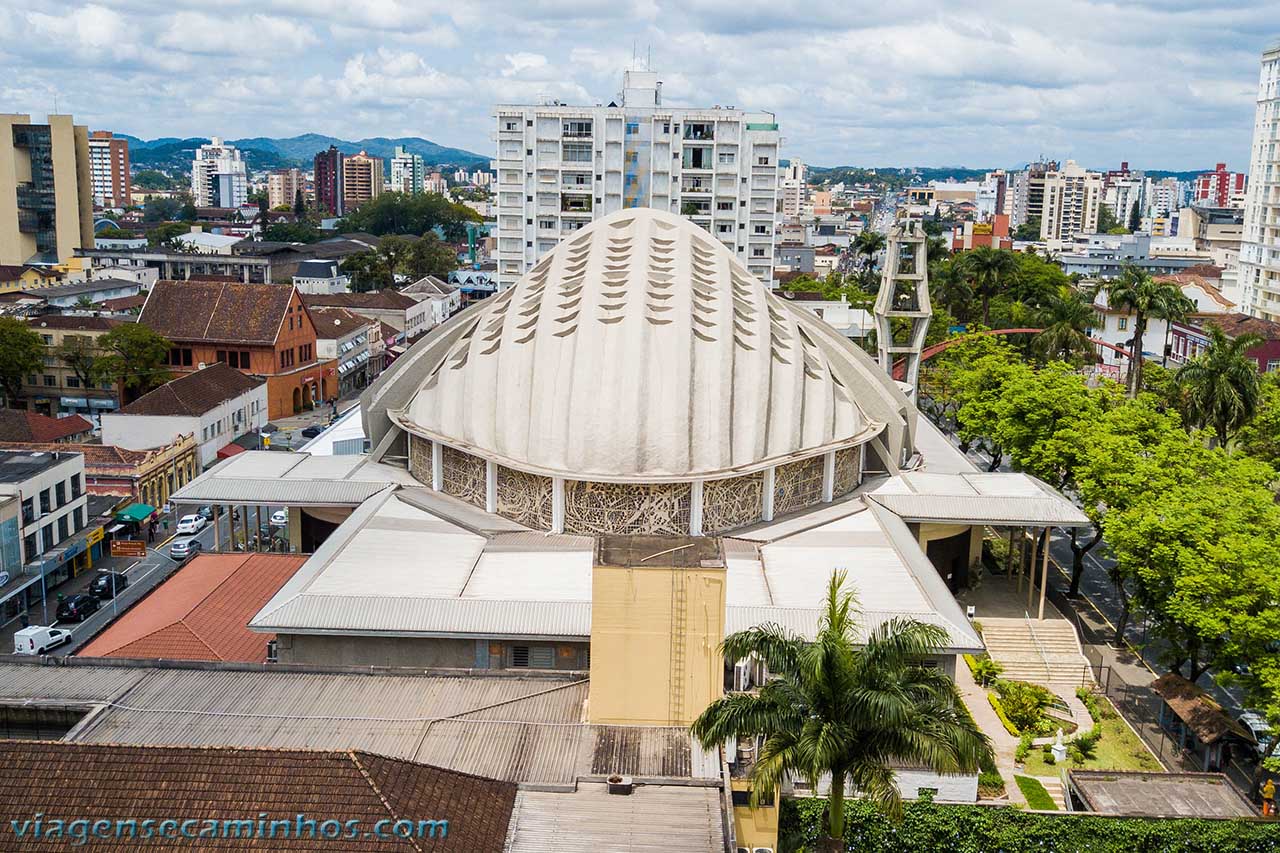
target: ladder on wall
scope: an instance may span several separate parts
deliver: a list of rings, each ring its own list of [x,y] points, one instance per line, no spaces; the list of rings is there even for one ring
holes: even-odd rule
[[[682,725],[685,717],[685,687],[687,679],[688,585],[686,573],[677,568],[672,571],[671,596],[670,658],[669,662],[670,674],[668,719],[671,725]]]

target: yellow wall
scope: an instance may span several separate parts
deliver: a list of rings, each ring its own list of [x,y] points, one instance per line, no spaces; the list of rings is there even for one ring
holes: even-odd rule
[[[762,802],[760,808],[752,809],[747,806],[734,806],[733,813],[736,846],[753,850],[759,847],[777,849],[779,809],[778,805],[779,793],[775,791],[774,802],[770,805]],[[731,784],[732,791],[750,791],[751,787],[747,779],[732,779]]]
[[[13,146],[12,126],[31,123],[29,116],[22,114],[2,114],[0,118],[0,264],[13,265],[25,263],[35,251],[34,235],[21,233],[18,229],[17,184],[30,180],[30,163],[26,151]]]
[[[595,566],[593,583],[589,720],[594,723],[657,725],[688,725],[714,699],[722,695],[724,664],[719,648],[724,636],[725,572],[723,568],[696,568]]]
[[[927,543],[932,540],[948,538],[955,536],[968,530],[971,534],[968,564],[972,566],[981,560],[983,539],[980,527],[974,527],[969,525],[939,524],[921,523],[919,527],[919,544],[922,550],[926,550]]]

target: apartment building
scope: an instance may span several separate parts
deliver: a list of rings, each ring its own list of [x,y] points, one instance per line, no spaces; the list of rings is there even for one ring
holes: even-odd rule
[[[191,191],[196,207],[238,207],[246,203],[248,194],[246,164],[240,151],[231,145],[225,144],[221,138],[213,137],[210,142],[197,149],[192,166]]]
[[[305,191],[305,179],[301,171],[297,168],[276,169],[268,174],[267,181],[268,204],[269,208],[273,209],[284,206],[294,207],[299,192]]]
[[[1254,316],[1273,321],[1280,320],[1280,44],[1263,52],[1248,182],[1245,210],[1245,223],[1239,258],[1241,287],[1246,308]]]
[[[513,283],[560,240],[593,220],[627,207],[649,207],[687,216],[724,244],[761,280],[771,280],[779,173],[778,159],[780,138],[775,115],[765,112],[748,112],[731,107],[687,108],[663,106],[660,76],[653,71],[625,71],[622,96],[606,106],[573,106],[559,103],[496,106],[498,158],[492,163],[498,175],[497,282],[499,291]]]
[[[1246,192],[1247,179],[1244,173],[1228,171],[1225,163],[1216,163],[1214,171],[1201,174],[1195,179],[1192,190],[1192,203],[1201,206],[1223,208],[1238,206],[1243,199]]]
[[[424,191],[425,165],[423,158],[419,155],[408,152],[401,146],[396,146],[390,161],[390,190],[398,192],[419,193]]]
[[[1088,171],[1069,159],[1062,168],[1044,174],[1040,237],[1052,248],[1060,248],[1079,234],[1092,234],[1097,231],[1098,211],[1102,196],[1103,174]]]
[[[1014,229],[1032,220],[1043,221],[1045,179],[1048,174],[1059,170],[1059,164],[1055,161],[1040,161],[1029,164],[1026,169],[1013,175],[1009,181],[1005,199],[1006,212],[1010,217],[1011,225]]]
[[[342,216],[345,212],[344,202],[343,163],[345,155],[332,144],[328,149],[317,153],[313,159],[313,182],[316,206],[320,210],[332,216]]]
[[[77,249],[93,247],[92,210],[92,190],[88,131],[86,127],[74,125],[70,115],[49,115],[45,124],[33,124],[27,114],[0,114],[0,264],[8,265],[65,263],[73,257]]]
[[[94,131],[89,134],[88,148],[90,164],[93,203],[101,207],[123,207],[131,204],[132,183],[130,169],[128,139],[116,138],[111,131]]]
[[[31,318],[27,325],[41,337],[45,350],[41,371],[27,376],[21,394],[30,410],[52,416],[80,414],[94,422],[102,412],[114,410],[120,406],[119,389],[116,384],[84,370],[85,357],[91,358],[105,354],[98,344],[99,339],[125,321],[106,317],[51,314]],[[70,362],[67,357],[74,354],[80,355],[79,367],[74,357]]]
[[[384,175],[382,159],[369,155],[363,150],[357,154],[345,157],[342,161],[343,183],[343,203],[345,211],[350,211],[381,194],[384,188]]]
[[[1161,179],[1147,178],[1145,187],[1146,215],[1151,222],[1158,219],[1169,220],[1182,207],[1185,193],[1183,183],[1173,177],[1166,177]]]
[[[30,452],[23,450],[7,449],[0,451],[0,492],[14,495],[20,499],[21,522],[22,563],[30,563],[84,527],[87,521],[84,456],[73,452]]]

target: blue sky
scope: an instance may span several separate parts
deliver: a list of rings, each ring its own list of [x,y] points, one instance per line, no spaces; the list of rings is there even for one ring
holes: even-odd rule
[[[490,154],[491,105],[551,98],[596,104],[613,98],[636,48],[663,76],[667,104],[730,105],[776,112],[785,138],[784,156],[824,165],[1013,165],[1043,154],[1103,169],[1125,159],[1138,168],[1195,169],[1225,160],[1233,168],[1247,167],[1261,51],[1280,36],[1280,2],[1161,0],[972,3],[750,0],[617,0],[613,2],[459,0],[164,0],[101,0],[97,3],[0,0],[0,109],[42,115],[57,107],[93,127],[144,136],[289,136],[311,131],[345,137],[410,135]]]

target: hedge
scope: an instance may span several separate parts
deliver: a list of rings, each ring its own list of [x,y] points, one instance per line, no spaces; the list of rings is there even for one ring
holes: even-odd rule
[[[851,853],[1016,853],[1031,851],[1055,853],[1267,853],[1280,849],[1280,824],[1253,820],[1161,819],[1107,817],[1064,813],[1038,814],[1011,807],[940,805],[924,799],[904,804],[903,822],[895,825],[872,805],[860,800],[846,801],[845,849]],[[780,820],[780,852],[816,851],[825,800],[809,798],[799,800],[783,799]]]
[[[1021,737],[1021,731],[1008,718],[996,694],[994,693],[987,693],[988,700],[1007,732],[1015,737]]]

